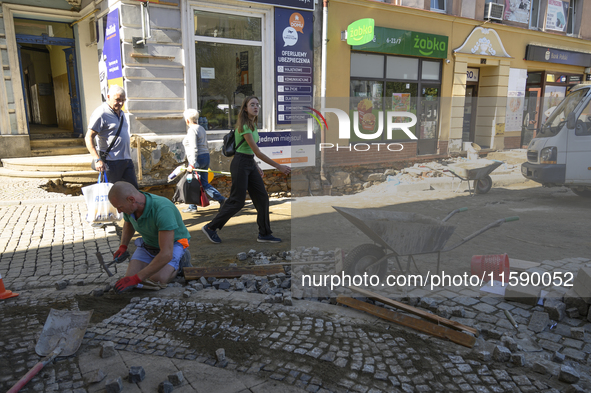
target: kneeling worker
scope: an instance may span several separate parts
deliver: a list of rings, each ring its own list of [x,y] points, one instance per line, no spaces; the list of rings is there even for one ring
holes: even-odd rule
[[[184,257],[185,250],[189,245],[190,235],[176,206],[167,198],[139,191],[130,183],[121,181],[114,184],[109,193],[108,198],[111,203],[124,217],[124,224],[121,237],[121,245],[114,254],[115,258],[125,252],[129,243],[137,230],[142,237],[135,240],[137,248],[130,260],[125,276],[115,284],[115,291],[120,292],[132,289],[146,279],[166,284],[175,278],[181,267],[190,266],[188,255]]]

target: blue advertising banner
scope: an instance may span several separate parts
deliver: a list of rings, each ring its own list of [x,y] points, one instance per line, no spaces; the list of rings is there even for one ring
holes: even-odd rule
[[[120,34],[119,23],[119,9],[115,9],[109,13],[106,17],[99,21],[98,27],[99,31],[98,49],[99,51],[99,74],[103,99],[105,102],[108,89],[113,84],[123,87],[122,61],[121,56]]]
[[[258,3],[267,4],[285,7],[305,10],[309,10],[314,11],[314,6],[315,0],[244,0],[246,1]]]
[[[276,102],[277,124],[305,123],[309,117],[306,113],[306,107],[312,107],[313,77],[313,12],[295,12],[291,10],[280,8],[275,8],[275,72],[277,89],[276,94]]]

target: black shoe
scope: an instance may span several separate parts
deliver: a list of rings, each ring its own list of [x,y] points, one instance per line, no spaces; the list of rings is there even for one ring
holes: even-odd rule
[[[217,234],[218,233],[214,230],[209,229],[207,226],[203,226],[202,229],[203,233],[205,233],[207,237],[212,243],[217,244],[218,244],[222,242],[221,240]]]

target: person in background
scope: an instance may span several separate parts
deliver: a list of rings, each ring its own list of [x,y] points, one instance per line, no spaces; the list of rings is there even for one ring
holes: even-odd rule
[[[106,102],[93,111],[88,123],[88,130],[85,137],[85,144],[95,162],[95,169],[100,172],[106,171],[107,179],[111,184],[121,180],[126,181],[139,189],[131,154],[129,122],[122,108],[126,100],[126,94],[123,88],[117,85],[112,85],[109,89]],[[121,130],[111,149],[104,158],[104,154],[116,136],[121,122]],[[98,152],[94,142],[95,136],[98,144]]]
[[[192,168],[205,170],[209,169],[210,157],[205,128],[198,124],[199,112],[194,109],[187,109],[184,113],[184,118],[188,127],[187,134],[183,141],[183,144],[188,161],[189,166],[188,171]],[[215,200],[220,203],[220,208],[227,199],[221,195],[218,190],[211,185],[208,180],[208,172],[197,172],[200,177],[202,186],[209,198]],[[191,204],[188,208],[182,211],[186,213],[191,212],[197,212],[197,205]]]
[[[251,95],[243,101],[238,117],[235,133],[236,154],[232,160],[230,169],[232,182],[230,196],[212,221],[201,229],[212,243],[222,243],[216,231],[222,229],[228,220],[241,210],[245,203],[247,190],[257,211],[257,223],[259,231],[257,242],[279,243],[281,239],[273,236],[270,226],[269,209],[269,198],[262,178],[264,174],[255,161],[254,156],[285,174],[289,174],[291,170],[290,166],[281,165],[262,153],[257,144],[259,137],[258,131],[256,126],[259,112],[259,101],[257,97]]]

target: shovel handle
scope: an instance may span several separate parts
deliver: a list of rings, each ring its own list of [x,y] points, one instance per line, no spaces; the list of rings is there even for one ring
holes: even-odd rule
[[[40,370],[46,365],[52,362],[56,357],[60,355],[63,350],[63,346],[65,345],[65,340],[66,339],[62,338],[59,343],[57,347],[49,355],[44,358],[39,362],[12,387],[7,393],[15,393],[20,391]]]
[[[6,393],[15,393],[20,391],[45,365],[45,361],[40,361],[24,376]]]
[[[517,216],[511,216],[513,217],[509,217],[505,218],[505,222],[508,222],[515,221],[519,220],[519,217]]]

